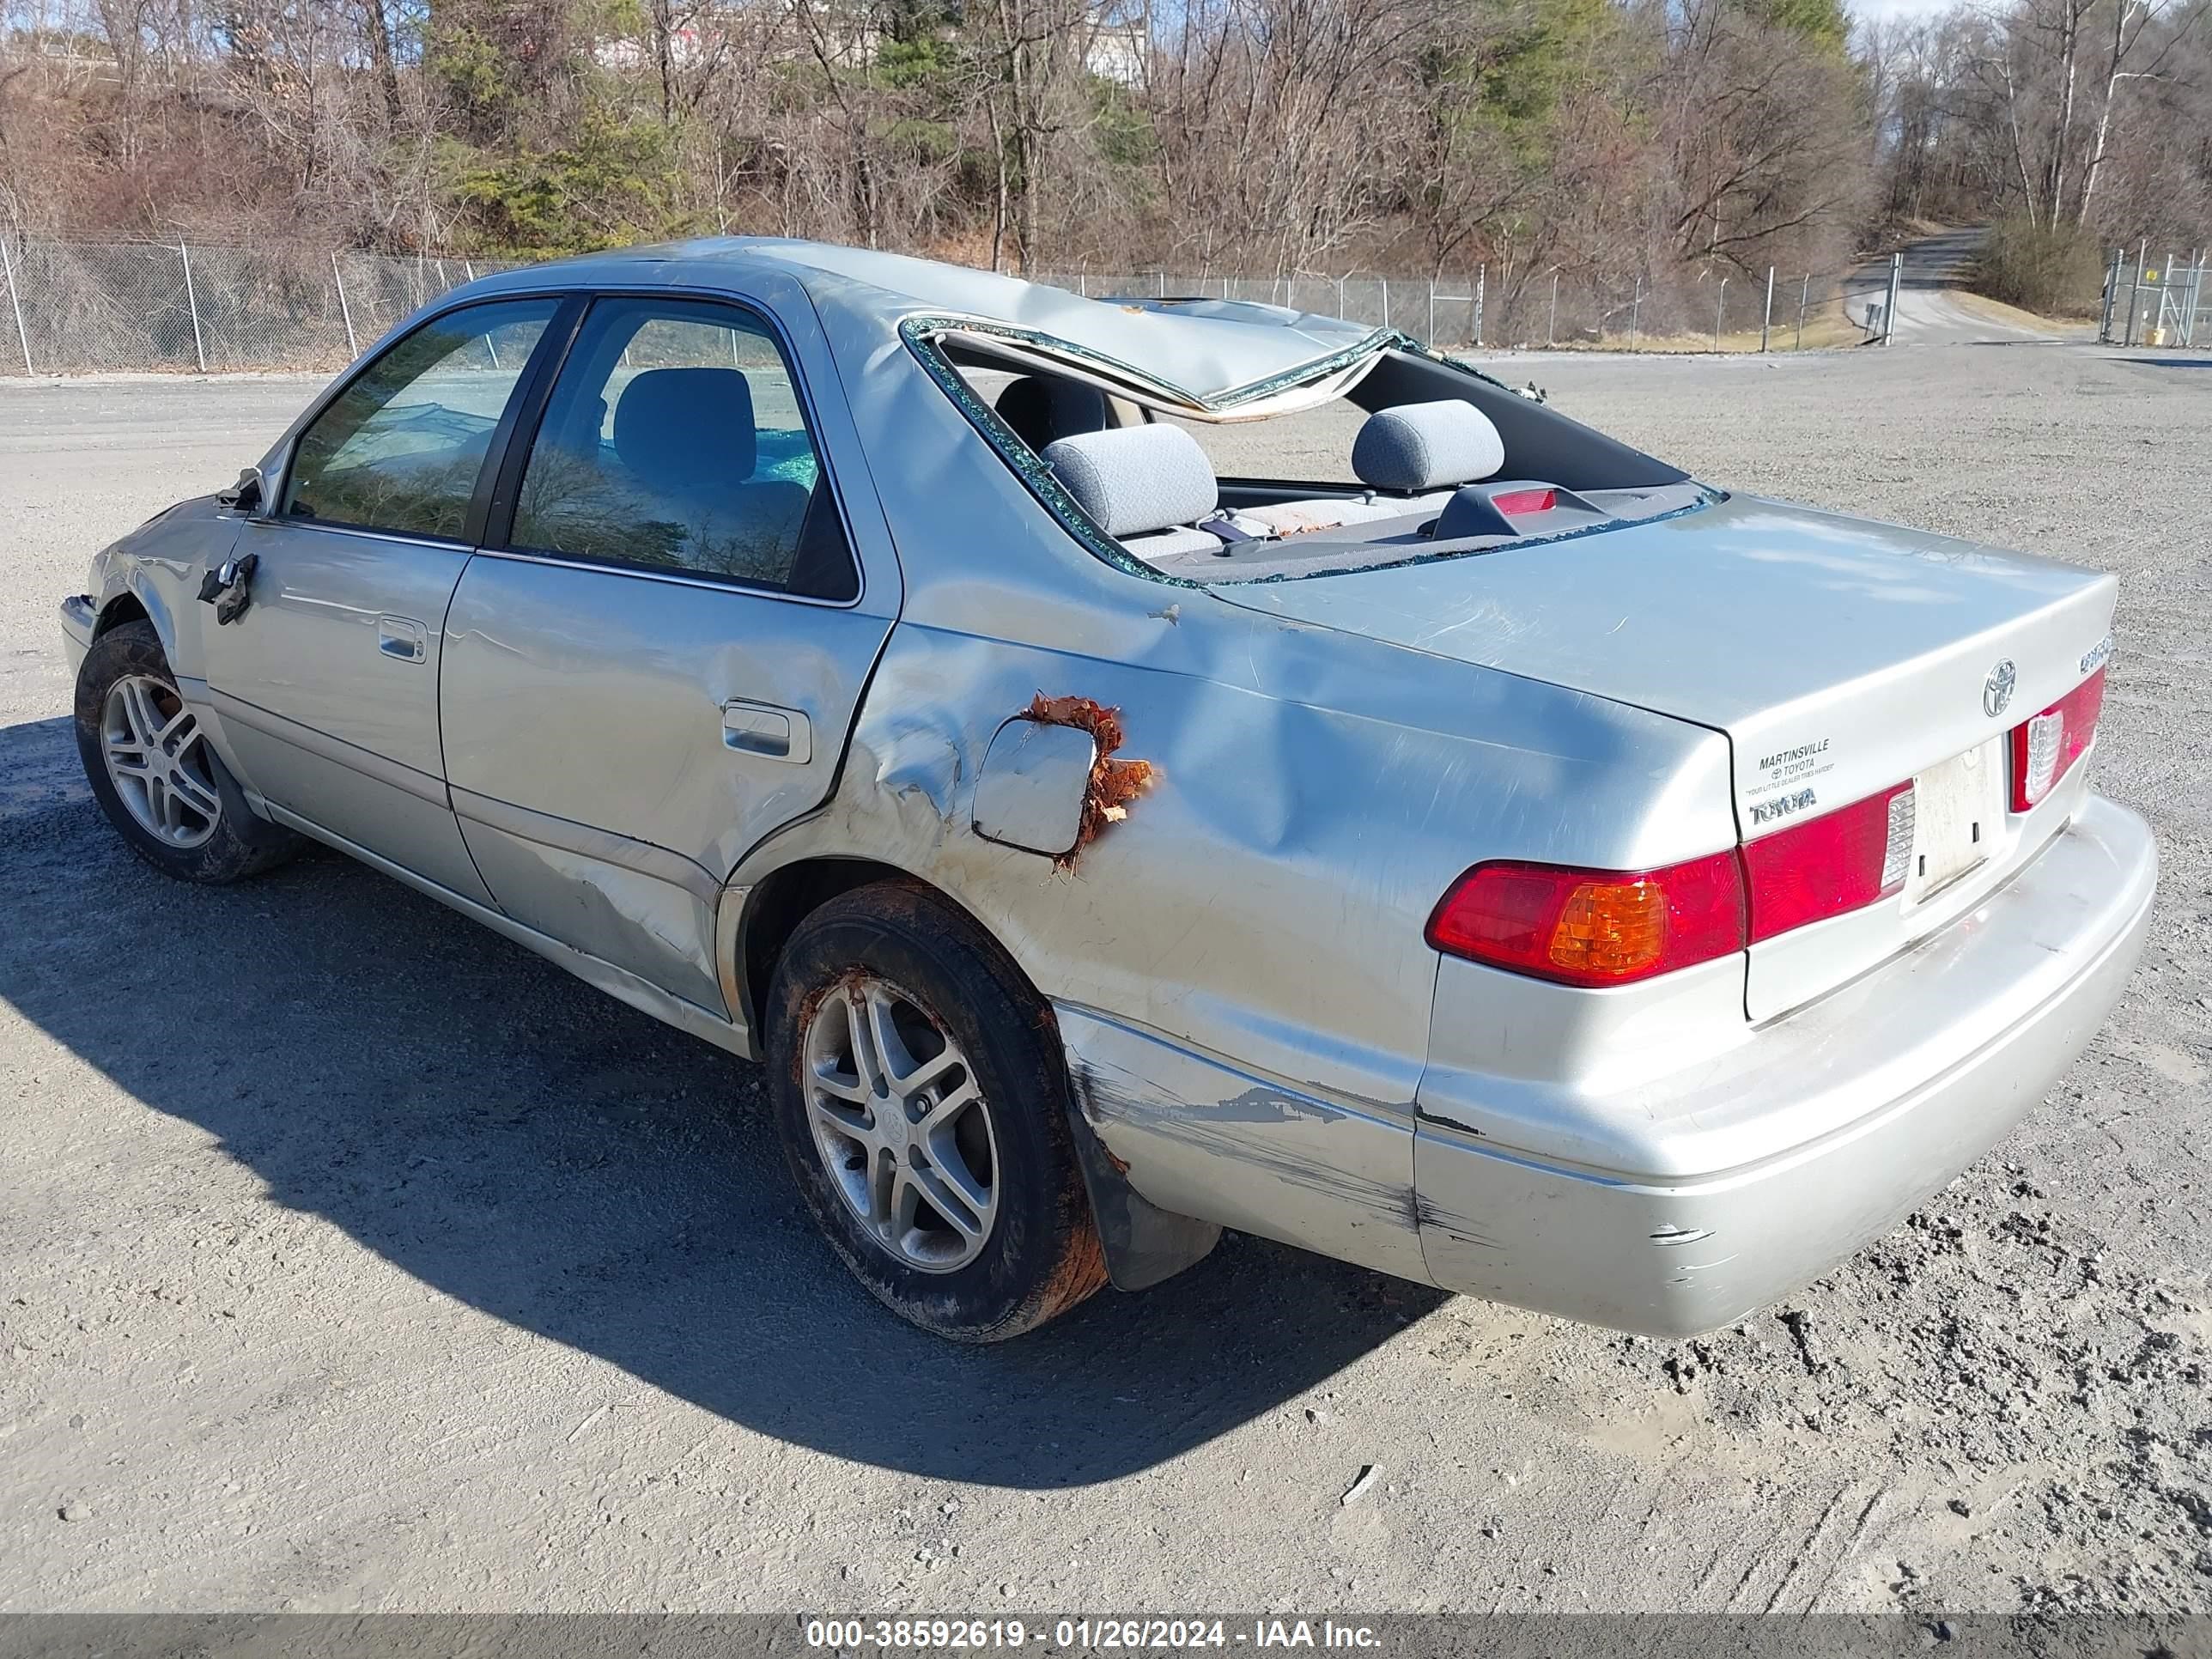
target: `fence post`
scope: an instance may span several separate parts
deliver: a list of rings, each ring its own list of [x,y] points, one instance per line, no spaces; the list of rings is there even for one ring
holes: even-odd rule
[[[1433,275],[1428,282],[1428,322],[1425,343],[1433,348],[1436,342],[1437,330],[1436,305],[1436,283]]]
[[[1164,298],[1166,295],[1166,289],[1164,270],[1163,270],[1157,273],[1158,283],[1158,297]]]
[[[34,374],[27,343],[27,337],[16,282],[13,275],[12,258],[9,250],[9,237],[0,233],[0,272],[4,272],[27,377]]]
[[[1804,276],[1801,290],[1801,301],[1796,322],[1796,349],[1802,350],[1803,329],[1809,297],[1809,272]]]
[[[1340,274],[1336,280],[1337,299],[1336,314],[1340,318],[1344,315],[1346,309],[1346,277]]]
[[[1762,324],[1760,352],[1765,355],[1769,349],[1775,276],[1775,267],[1770,266],[1766,283]]]
[[[200,373],[204,374],[208,369],[188,252],[185,244],[180,241],[179,248],[195,341],[196,356]]]
[[[1632,352],[1637,347],[1640,321],[1640,311],[1642,294],[1642,279],[1640,270],[1635,275],[1629,348]]]
[[[2143,286],[2143,273],[2146,266],[2148,245],[2147,239],[2141,242],[2130,283],[2130,306],[2124,344],[2131,348],[2136,343],[2138,313],[2141,305],[2141,292]]]
[[[344,288],[337,252],[333,249],[331,258],[336,290],[347,336],[349,356],[358,356],[358,348],[354,323],[350,315],[349,304]]]
[[[1725,306],[1725,290],[1729,278],[1723,276],[1720,281],[1717,307],[1716,321],[1713,334],[1713,350],[1717,354],[1721,350],[1720,341],[1724,319]]]
[[[1486,294],[1486,262],[1479,267],[1474,304],[1474,344],[1480,348],[1483,343]]]
[[[1381,325],[1384,329],[1389,328],[1389,279],[1382,276],[1379,280],[1382,293]]]

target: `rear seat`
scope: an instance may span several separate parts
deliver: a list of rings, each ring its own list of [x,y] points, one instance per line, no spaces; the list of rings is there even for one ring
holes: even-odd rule
[[[1371,490],[1365,497],[1310,499],[1246,508],[1243,516],[1263,520],[1279,536],[1437,513],[1458,487],[1492,477],[1503,468],[1505,458],[1502,437],[1488,417],[1468,403],[1450,399],[1385,408],[1370,415],[1355,438],[1351,459],[1353,472]]]
[[[1492,477],[1505,462],[1503,441],[1486,416],[1464,402],[1448,400],[1378,410],[1364,422],[1352,447],[1352,467],[1370,491],[1363,496],[1325,497],[1239,508],[1234,520],[1245,533],[1285,536],[1364,525],[1382,526],[1395,520],[1406,532],[1439,513],[1459,486]],[[1197,527],[1210,520],[1222,523],[1217,479],[1203,451],[1188,432],[1164,422],[1077,433],[1047,442],[1040,454],[1084,512],[1127,550],[1150,561],[1216,551],[1237,535]]]
[[[1194,527],[1216,512],[1219,489],[1210,464],[1190,434],[1163,422],[1073,434],[1048,443],[1041,455],[1085,514],[1130,551],[1147,559],[1212,550],[1223,545],[1222,538]]]

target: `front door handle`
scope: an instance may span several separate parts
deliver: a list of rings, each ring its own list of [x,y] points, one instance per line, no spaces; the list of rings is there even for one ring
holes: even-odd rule
[[[811,759],[811,723],[802,711],[745,699],[730,699],[721,705],[723,741],[730,749],[766,758],[805,765]]]
[[[405,662],[420,663],[426,659],[426,631],[423,623],[412,619],[386,615],[378,619],[379,649],[383,654]]]

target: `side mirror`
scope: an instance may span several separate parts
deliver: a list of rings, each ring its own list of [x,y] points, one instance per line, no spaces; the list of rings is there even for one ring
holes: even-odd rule
[[[219,501],[224,506],[240,511],[249,511],[260,504],[264,495],[264,477],[258,465],[250,465],[242,469],[234,487],[218,496]]]

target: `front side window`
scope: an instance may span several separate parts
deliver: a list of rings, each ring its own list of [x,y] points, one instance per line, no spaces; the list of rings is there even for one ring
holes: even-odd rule
[[[787,364],[765,326],[734,307],[678,301],[611,298],[594,304],[550,397],[519,493],[510,543],[520,549],[706,574],[817,597],[850,597],[851,564]]]
[[[469,505],[495,428],[536,344],[557,309],[559,301],[547,298],[469,307],[434,319],[399,341],[352,382],[301,436],[291,468],[284,507],[285,517],[456,540],[464,535]]]

